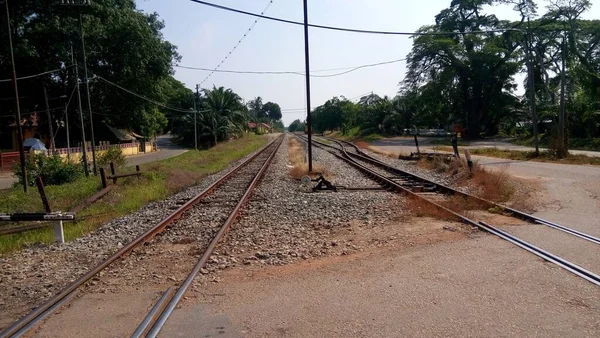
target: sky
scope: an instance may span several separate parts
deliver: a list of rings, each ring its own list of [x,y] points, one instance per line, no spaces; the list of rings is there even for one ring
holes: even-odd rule
[[[157,12],[166,25],[163,31],[164,38],[177,46],[182,59],[178,65],[213,69],[223,60],[248,30],[256,18],[210,7],[187,0],[136,0],[137,8],[148,13]],[[424,25],[434,24],[434,16],[450,5],[451,0],[308,0],[308,22],[314,24],[362,29],[412,32]],[[315,72],[319,70],[351,67],[405,58],[412,48],[412,39],[408,36],[375,35],[323,30],[309,27],[310,61],[311,74],[332,74],[340,71]],[[267,71],[304,71],[304,34],[303,27],[263,19],[259,21],[221,66],[222,70]],[[306,115],[306,85],[304,75],[261,75],[214,73],[201,87],[223,86],[231,89],[247,101],[259,96],[266,102],[275,102],[281,106],[285,126],[297,119],[304,120]],[[406,71],[406,62],[401,62],[361,69],[345,75],[328,78],[311,78],[311,109],[336,96],[344,96],[351,99],[371,92],[392,97],[397,93]],[[274,0],[264,15],[303,22],[303,0]],[[210,2],[259,14],[271,0],[205,0]],[[206,78],[209,72],[175,68],[175,77],[192,89]],[[485,12],[495,14],[499,19],[516,20],[520,18],[509,4],[485,8]],[[582,18],[600,18],[600,0],[595,0],[595,4]],[[546,12],[547,0],[537,0],[539,14]],[[523,82],[520,75],[516,81]]]

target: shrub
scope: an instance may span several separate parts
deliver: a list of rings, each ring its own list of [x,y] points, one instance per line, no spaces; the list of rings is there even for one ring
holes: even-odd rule
[[[100,155],[97,160],[98,166],[103,167],[108,167],[111,161],[114,163],[115,167],[120,167],[124,166],[125,162],[125,157],[122,152],[122,149],[118,147],[110,147],[107,151]]]
[[[82,173],[82,169],[77,164],[73,164],[65,161],[58,155],[48,156],[41,154],[36,154],[27,158],[26,164],[28,184],[34,186],[36,177],[41,177],[45,185],[59,185],[71,182],[77,179]],[[14,168],[15,175],[19,180],[19,184],[22,184],[23,178],[21,171],[20,164],[16,164]]]

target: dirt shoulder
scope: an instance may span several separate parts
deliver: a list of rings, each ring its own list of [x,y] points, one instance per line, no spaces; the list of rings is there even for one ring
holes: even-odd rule
[[[205,334],[221,334],[225,337],[357,337],[427,336],[462,337],[468,336],[587,337],[600,335],[599,317],[600,297],[595,286],[531,255],[489,235],[482,234],[476,238],[419,246],[406,251],[395,247],[377,248],[348,256],[333,257],[289,266],[251,269],[234,269],[224,272],[221,283],[208,284],[201,292],[200,303],[188,302],[175,312],[162,333],[166,336],[190,336],[201,327]],[[197,322],[200,314],[203,322]]]

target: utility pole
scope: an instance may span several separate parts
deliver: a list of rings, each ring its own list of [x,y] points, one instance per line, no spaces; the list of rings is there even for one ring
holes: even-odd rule
[[[306,83],[307,117],[306,123],[308,135],[308,170],[310,174],[312,171],[312,140],[311,113],[310,115],[311,109],[310,98],[311,94],[310,89],[310,76],[309,53],[308,23],[307,0],[303,0],[304,16],[305,57],[305,67]]]
[[[50,137],[50,146],[52,155],[56,154],[55,153],[55,145],[54,134],[51,115],[49,105],[46,86],[44,83],[43,89],[46,108],[47,117],[48,121]]]
[[[196,100],[199,98],[199,86],[200,85],[196,84],[196,97],[194,97],[194,142],[196,152],[198,149],[197,140],[198,142],[197,131],[197,114],[198,112]]]
[[[70,163],[70,133],[69,129],[68,110],[68,102],[69,104],[68,100],[65,104],[65,127],[66,131],[67,151],[67,158]]]
[[[82,107],[80,91],[79,83],[78,70],[77,61],[74,62],[75,73],[76,91],[77,89],[78,104],[79,114],[81,122],[81,126],[82,148],[82,158],[84,167],[85,175],[89,176],[87,153],[86,147],[85,130]]]
[[[528,29],[526,37],[527,59],[528,76],[529,80],[530,92],[530,109],[533,122],[534,143],[535,147],[535,157],[539,156],[538,124],[538,118],[536,110],[535,102],[536,98],[535,90],[534,73],[532,62],[532,58],[531,47],[533,43],[530,32],[530,22],[528,17]]]
[[[27,193],[28,189],[27,171],[26,167],[24,150],[23,141],[23,133],[21,123],[20,107],[18,90],[18,86],[16,76],[16,68],[14,58],[13,48],[12,41],[12,35],[10,22],[9,7],[8,0],[6,0],[7,28],[8,26],[9,46],[11,55],[12,71],[12,83],[14,88],[15,98],[15,108],[17,131],[18,138],[17,140],[19,148],[20,157],[21,171],[23,179],[23,188],[25,193]]]
[[[560,159],[566,156],[565,127],[565,70],[565,37],[563,36],[561,55],[561,76],[560,80],[561,84],[560,101],[559,126],[559,136],[557,154]]]
[[[88,107],[91,132],[91,141],[92,151],[93,169],[94,175],[97,175],[96,155],[94,129],[92,108],[91,105],[91,99],[89,87],[89,81],[87,67],[86,55],[84,38],[84,34],[82,17],[81,10],[79,13],[80,33],[82,48],[83,62],[84,70],[84,74],[86,83],[87,99]]]

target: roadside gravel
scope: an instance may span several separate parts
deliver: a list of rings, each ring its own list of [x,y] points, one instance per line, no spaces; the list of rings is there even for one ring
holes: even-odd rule
[[[90,234],[65,244],[41,245],[35,245],[9,255],[0,258],[0,268],[3,272],[0,276],[0,327],[4,327],[14,316],[27,309],[46,300],[94,266],[143,233],[156,224],[179,206],[200,192],[244,159],[232,163],[225,169],[213,175],[208,176],[198,185],[184,190],[164,200],[151,203],[132,214],[110,221]]]

